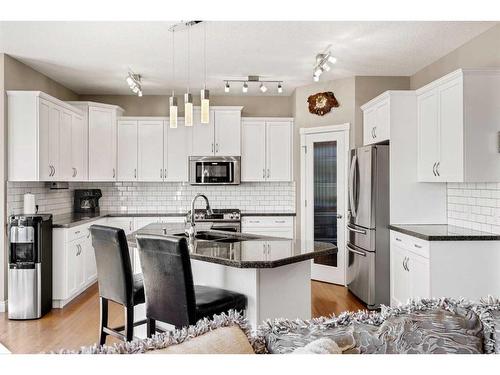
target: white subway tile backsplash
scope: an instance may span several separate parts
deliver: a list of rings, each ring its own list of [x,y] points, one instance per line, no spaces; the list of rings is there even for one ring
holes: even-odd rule
[[[212,203],[213,208],[237,208],[247,212],[295,212],[295,182],[245,183],[234,186],[192,186],[186,183],[166,183],[116,182],[92,183],[88,182],[70,183],[68,190],[51,190],[42,182],[8,182],[7,201],[8,215],[22,213],[23,207],[23,194],[30,192],[35,194],[39,212],[51,213],[57,215],[73,212],[73,189],[88,188],[101,188],[103,196],[100,200],[100,206],[103,211],[115,211],[136,213],[145,212],[185,212],[190,209],[191,200],[196,193],[205,193]],[[196,207],[203,208],[203,204],[200,200]]]
[[[448,183],[447,187],[448,205],[448,224],[500,234],[500,183]]]

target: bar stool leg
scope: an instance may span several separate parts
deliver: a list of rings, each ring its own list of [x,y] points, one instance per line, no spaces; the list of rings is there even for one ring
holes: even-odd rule
[[[147,321],[147,337],[152,337],[156,332],[156,321],[153,319],[148,318]]]
[[[104,345],[106,340],[107,335],[104,331],[104,328],[107,327],[108,323],[108,300],[104,298],[100,297],[100,324],[99,343],[100,345]]]
[[[125,331],[126,341],[132,341],[133,337],[134,325],[134,310],[133,306],[131,307],[125,307]]]

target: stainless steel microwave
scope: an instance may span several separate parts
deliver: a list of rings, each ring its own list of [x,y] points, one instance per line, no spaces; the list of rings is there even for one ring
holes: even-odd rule
[[[189,181],[191,185],[216,185],[231,184],[233,185],[240,184],[240,156],[189,156]]]

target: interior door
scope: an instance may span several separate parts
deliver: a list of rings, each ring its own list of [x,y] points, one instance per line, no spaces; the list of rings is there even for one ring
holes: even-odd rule
[[[214,111],[210,111],[210,122],[207,124],[201,124],[200,110],[194,111],[193,124],[196,130],[192,132],[193,148],[192,152],[192,156],[213,156],[215,152],[214,127],[215,127],[214,115]]]
[[[316,258],[312,263],[312,279],[338,284],[345,285],[345,255],[346,251],[345,240],[346,187],[347,159],[347,148],[345,132],[341,131],[305,135],[305,172],[303,176],[305,180],[305,198],[307,203],[305,209],[305,235],[307,242],[316,241],[334,243],[338,248],[338,254]]]
[[[291,148],[292,143],[291,140],[292,134],[291,123],[287,121],[275,121],[266,123],[266,131],[267,135],[266,140],[266,165],[266,181],[291,181],[291,161],[292,157]]]
[[[214,113],[215,117],[215,155],[222,156],[241,156],[241,112],[239,111],[217,111]]]
[[[149,121],[138,121],[138,181],[163,181],[163,121],[161,120]]]
[[[169,128],[169,122],[165,121],[164,128],[164,181],[184,182],[188,182],[188,159],[193,151],[193,132],[192,127],[184,127],[184,119],[178,118],[178,128]]]
[[[266,173],[266,123],[263,121],[245,121],[242,125],[241,162],[241,181],[265,181]]]
[[[125,121],[119,121],[117,133],[118,152],[117,175],[117,181],[137,181],[138,157],[138,125],[137,121],[131,120],[127,120]]]

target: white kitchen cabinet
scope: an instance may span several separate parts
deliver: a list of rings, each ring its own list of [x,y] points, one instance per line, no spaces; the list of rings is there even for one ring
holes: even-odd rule
[[[72,118],[83,115],[77,108],[39,91],[8,91],[8,153],[9,181],[66,181],[71,180],[72,171],[71,162],[72,150],[74,146],[72,140]],[[76,146],[83,147],[84,138],[82,140]]]
[[[178,118],[178,128],[170,128],[168,119],[164,122],[164,143],[163,164],[164,168],[163,177],[164,181],[181,182],[188,182],[188,159],[191,154],[192,156],[193,144],[193,127],[184,127],[184,118]],[[198,131],[199,127],[194,130]],[[204,131],[203,127],[201,130]]]
[[[210,111],[210,124],[201,124],[199,108],[195,109],[194,114],[193,147],[193,156],[237,156],[241,155],[241,111],[243,107],[212,107]]]
[[[243,216],[241,222],[241,229],[242,233],[245,233],[258,235],[278,237],[293,239],[294,235],[294,218],[291,216]]]
[[[488,267],[487,264],[500,264],[500,241],[477,240],[461,241],[450,240],[446,241],[428,241],[392,230],[390,234],[390,277],[391,307],[406,303],[409,298],[438,298],[442,297],[455,298],[464,298],[476,301],[488,295],[498,295],[500,291],[500,286],[496,267]]]
[[[88,180],[88,128],[83,119],[83,115],[74,114],[73,112],[71,122],[71,168],[70,181],[84,181]]]
[[[293,124],[292,119],[280,118],[246,118],[242,120],[241,175],[241,181],[292,181],[292,138]]]
[[[417,90],[418,152],[418,179],[422,182],[493,182],[500,181],[500,154],[498,150],[498,133],[500,129],[500,108],[496,105],[500,100],[500,70],[459,69]]]
[[[163,175],[164,135],[164,121],[160,120],[142,120],[138,122],[138,177],[139,181],[163,181]]]
[[[117,127],[117,181],[137,181],[138,159],[138,122],[133,120],[119,120]]]
[[[363,141],[364,145],[374,144],[390,140],[390,101],[388,95],[381,95],[361,107],[363,111]]]
[[[117,106],[92,102],[78,101],[74,102],[72,101],[68,103],[82,110],[84,114],[84,122],[88,124],[88,177],[90,181],[115,181],[117,176],[117,118],[123,114],[123,109]]]

